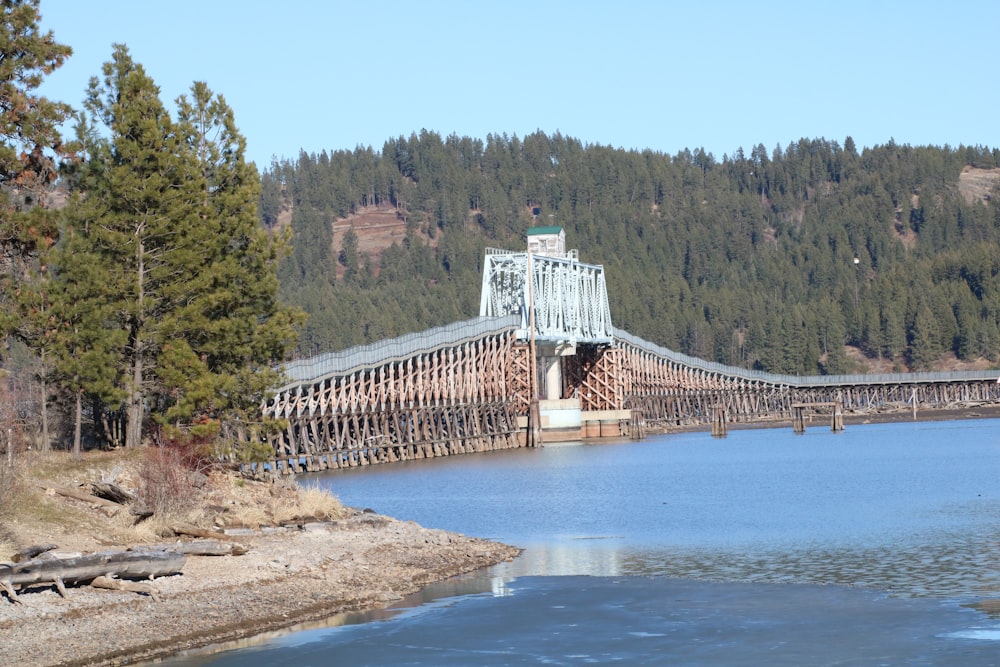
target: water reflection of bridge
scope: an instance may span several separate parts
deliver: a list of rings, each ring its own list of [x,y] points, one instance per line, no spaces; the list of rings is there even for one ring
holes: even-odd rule
[[[642,437],[647,428],[710,424],[715,417],[728,423],[791,420],[795,403],[840,403],[845,414],[907,408],[923,410],[1000,403],[998,371],[787,377],[712,363],[668,350],[612,327],[602,267],[580,263],[557,244],[527,253],[489,252],[486,257],[480,317],[402,337],[287,364],[288,381],[264,407],[265,413],[285,420],[287,427],[271,440],[275,452],[274,471],[318,470],[535,445],[539,440],[578,439],[584,437]]]

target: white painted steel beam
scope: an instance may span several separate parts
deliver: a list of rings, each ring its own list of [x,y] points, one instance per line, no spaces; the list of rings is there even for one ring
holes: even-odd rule
[[[535,338],[539,340],[581,343],[610,344],[614,339],[603,266],[580,263],[570,258],[556,258],[532,254],[529,260],[528,253],[514,253],[488,250],[485,257],[481,298],[480,316],[494,317],[517,314],[521,316],[521,326],[518,331],[518,337],[526,341],[530,336],[529,301],[534,303]],[[531,275],[530,291],[528,281],[529,263]]]

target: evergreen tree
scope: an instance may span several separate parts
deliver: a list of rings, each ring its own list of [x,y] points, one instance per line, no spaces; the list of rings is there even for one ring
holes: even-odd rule
[[[51,32],[42,33],[37,25],[40,19],[37,0],[4,0],[0,5],[0,169],[0,337],[13,335],[35,353],[35,376],[41,387],[40,414],[42,447],[47,450],[50,444],[48,410],[53,348],[50,294],[50,267],[46,257],[57,237],[57,213],[48,207],[48,189],[57,176],[58,162],[68,154],[57,127],[69,116],[70,108],[65,104],[51,101],[36,94],[44,77],[62,65],[71,52],[70,48],[56,42]]]
[[[915,312],[909,333],[909,349],[908,354],[910,365],[916,370],[929,370],[932,364],[940,354],[942,350],[939,344],[940,328],[930,308],[921,302]]]
[[[272,369],[274,363],[284,359],[296,340],[295,328],[302,318],[299,310],[281,306],[277,300],[277,262],[286,245],[288,236],[272,237],[258,225],[259,178],[255,166],[244,159],[246,141],[235,125],[234,114],[222,96],[214,95],[203,82],[193,84],[190,99],[183,96],[178,100],[178,125],[183,147],[196,161],[200,194],[197,237],[201,238],[197,259],[202,267],[182,286],[189,296],[164,322],[164,332],[177,343],[161,361],[165,388],[180,397],[162,415],[167,422],[209,420],[215,426],[224,415],[228,424],[255,421],[265,392],[277,385],[280,375]],[[168,374],[178,381],[166,382]]]
[[[55,215],[44,210],[47,188],[57,177],[57,161],[67,154],[57,127],[70,115],[70,106],[39,96],[36,91],[44,77],[62,65],[71,52],[70,48],[56,42],[51,32],[43,33],[39,30],[38,0],[3,0],[0,4],[0,146],[0,307],[0,333],[7,334],[26,324],[23,318],[17,317],[16,292],[26,279],[30,278],[39,253],[47,251],[55,241],[58,223]],[[37,323],[28,325],[20,337],[30,344],[31,330],[37,330]]]
[[[194,436],[215,436],[224,417],[242,424],[254,419],[265,391],[279,380],[271,368],[294,343],[295,312],[277,305],[275,268],[281,247],[256,225],[259,184],[255,168],[244,160],[245,141],[236,129],[231,109],[202,83],[193,85],[191,98],[180,97],[177,123],[172,120],[160,101],[157,87],[121,44],[116,46],[111,61],[105,64],[103,81],[91,80],[86,109],[108,129],[108,138],[94,140],[93,161],[81,180],[87,191],[74,202],[69,219],[72,231],[61,269],[66,276],[89,283],[90,293],[100,295],[109,306],[102,327],[122,338],[117,369],[124,406],[124,444],[131,448],[141,443],[147,416],[175,427],[195,424]]]
[[[84,404],[99,406],[94,416],[95,428],[105,441],[121,444],[118,430],[107,428],[107,411],[104,406],[120,406],[125,397],[122,387],[120,359],[126,342],[126,332],[122,327],[108,325],[116,321],[113,295],[104,290],[106,273],[101,266],[102,256],[93,252],[88,239],[75,232],[87,221],[69,220],[67,230],[52,259],[59,268],[53,291],[53,327],[52,332],[55,372],[54,380],[70,398],[73,406],[73,452],[80,453]],[[80,212],[80,206],[71,204],[66,210],[69,217]]]
[[[169,316],[186,301],[188,288],[203,266],[199,251],[205,240],[198,216],[202,195],[194,162],[185,158],[180,135],[159,99],[159,90],[123,45],[115,45],[112,59],[103,66],[103,81],[92,78],[84,106],[111,134],[98,154],[100,162],[94,172],[90,190],[79,201],[73,217],[83,225],[75,230],[104,275],[94,276],[103,285],[116,318],[106,326],[126,334],[119,369],[124,385],[124,445],[136,448],[142,440],[147,405],[152,405],[160,385],[155,373],[157,357],[174,343]]]

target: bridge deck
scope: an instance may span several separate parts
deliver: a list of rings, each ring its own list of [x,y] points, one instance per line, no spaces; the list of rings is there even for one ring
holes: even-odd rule
[[[283,420],[288,427],[270,440],[276,456],[269,469],[286,472],[343,467],[526,445],[523,421],[530,407],[530,347],[519,340],[519,315],[473,319],[375,344],[287,364],[287,382],[262,409],[266,415]],[[575,354],[561,358],[563,372],[562,399],[579,405],[579,414],[621,414],[620,429],[640,438],[648,426],[711,425],[714,434],[725,435],[727,423],[790,420],[797,430],[804,430],[804,408],[833,407],[835,429],[843,427],[843,414],[887,410],[944,408],[962,404],[1000,403],[1000,371],[824,376],[790,376],[756,372],[697,359],[655,345],[617,329],[611,344],[578,344]]]

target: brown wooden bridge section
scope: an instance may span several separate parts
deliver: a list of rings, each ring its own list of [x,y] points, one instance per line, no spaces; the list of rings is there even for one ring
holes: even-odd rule
[[[264,468],[274,473],[317,471],[536,445],[528,417],[532,403],[531,344],[518,338],[518,317],[480,318],[288,365],[289,382],[263,408],[267,414],[284,420],[285,428],[271,440],[276,457]],[[660,431],[693,426],[717,427],[735,423],[780,422],[805,423],[803,409],[820,412],[835,405],[846,414],[909,409],[929,410],[1000,403],[1000,371],[799,377],[759,373],[681,355],[617,330],[612,344],[576,345],[575,354],[559,357],[562,384],[560,402],[579,404],[580,425],[568,439],[598,436],[642,438],[649,429]],[[549,437],[542,427],[541,441]]]

